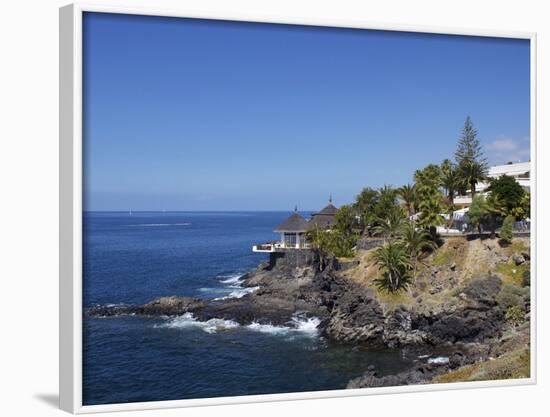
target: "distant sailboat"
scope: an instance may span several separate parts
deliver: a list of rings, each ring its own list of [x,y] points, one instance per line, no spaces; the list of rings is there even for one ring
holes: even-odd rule
[[[130,217],[132,215],[132,211],[130,208],[129,213]]]

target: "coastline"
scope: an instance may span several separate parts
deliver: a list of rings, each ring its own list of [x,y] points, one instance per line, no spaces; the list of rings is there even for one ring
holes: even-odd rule
[[[446,238],[442,247],[428,259],[415,284],[406,294],[395,296],[380,293],[369,280],[378,272],[370,264],[369,259],[372,249],[366,241],[352,259],[331,259],[327,268],[319,272],[319,260],[313,251],[302,252],[300,257],[291,255],[277,259],[274,263],[265,262],[233,282],[244,289],[239,295],[205,299],[180,296],[161,297],[143,305],[125,306],[95,306],[86,311],[91,316],[109,316],[131,314],[150,316],[166,316],[191,320],[206,326],[246,326],[251,329],[275,331],[299,331],[300,326],[305,326],[331,341],[360,348],[400,349],[419,359],[407,371],[381,377],[375,367],[370,367],[363,375],[348,382],[348,388],[448,382],[469,380],[525,377],[525,352],[529,339],[528,317],[520,326],[511,326],[506,319],[502,292],[511,287],[510,269],[504,269],[503,265],[516,265],[522,272],[521,282],[516,278],[517,289],[523,287],[529,271],[529,240],[520,238],[511,247],[500,247],[496,240]],[[485,260],[491,263],[478,268]]]

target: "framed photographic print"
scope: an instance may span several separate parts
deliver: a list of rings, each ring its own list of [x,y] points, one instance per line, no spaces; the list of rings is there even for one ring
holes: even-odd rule
[[[304,19],[203,15],[75,4],[60,9],[60,244],[60,397],[62,409],[77,413],[359,395],[535,383],[535,245],[536,241],[535,68],[535,34],[495,33]]]

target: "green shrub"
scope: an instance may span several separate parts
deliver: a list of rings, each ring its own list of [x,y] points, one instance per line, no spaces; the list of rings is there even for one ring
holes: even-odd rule
[[[407,289],[412,282],[410,258],[402,244],[390,242],[376,249],[373,255],[373,261],[381,270],[382,276],[374,280],[374,282],[380,290],[391,293],[395,293]]]
[[[512,242],[514,217],[510,215],[505,218],[499,234],[501,241],[502,241],[508,244]]]
[[[502,274],[503,284],[509,284],[514,285],[520,287],[524,285],[524,277],[523,275],[525,271],[530,269],[530,264],[526,262],[520,265],[516,265],[513,261],[511,262],[503,262],[498,264],[495,269],[495,272]]]
[[[496,298],[498,303],[505,312],[512,307],[520,307],[523,311],[525,304],[529,301],[530,295],[529,288],[522,288],[512,285],[504,285],[499,293]]]
[[[505,315],[506,320],[515,326],[519,326],[524,321],[525,317],[525,312],[521,307],[517,306],[512,306],[507,309]]]

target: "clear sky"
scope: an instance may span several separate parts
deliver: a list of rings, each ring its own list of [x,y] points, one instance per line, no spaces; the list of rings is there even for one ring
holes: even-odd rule
[[[302,210],[316,210],[325,205],[331,193],[336,205],[349,203],[364,186],[401,185],[411,181],[414,169],[452,157],[465,117],[470,114],[491,164],[529,159],[530,87],[529,42],[525,40],[454,36],[153,17],[87,13],[84,22],[84,111],[85,209],[95,210],[291,210],[296,203]]]

